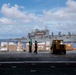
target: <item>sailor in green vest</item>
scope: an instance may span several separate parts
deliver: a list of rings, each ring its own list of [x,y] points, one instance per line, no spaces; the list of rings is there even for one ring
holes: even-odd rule
[[[51,47],[51,49],[55,49],[56,47],[56,42],[54,40]]]
[[[33,52],[32,51],[32,39],[30,39],[29,44],[29,53]]]

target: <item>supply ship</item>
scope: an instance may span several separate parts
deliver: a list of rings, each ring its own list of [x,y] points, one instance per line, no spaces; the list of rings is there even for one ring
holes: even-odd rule
[[[28,42],[29,42],[30,39],[32,39],[32,41],[38,40],[36,41],[41,42],[51,41],[55,39],[62,40],[65,42],[76,42],[76,34],[71,34],[71,32],[67,32],[69,33],[67,35],[63,34],[60,33],[62,32],[58,32],[58,35],[54,35],[53,31],[50,36],[49,31],[47,28],[43,30],[36,29],[33,31],[27,34],[29,35],[27,37],[17,38],[11,40],[15,41]]]

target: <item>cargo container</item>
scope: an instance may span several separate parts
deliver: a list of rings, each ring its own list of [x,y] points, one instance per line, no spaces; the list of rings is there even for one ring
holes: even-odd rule
[[[65,44],[66,48],[66,50],[70,50],[68,51],[73,50],[72,44]]]
[[[19,42],[18,41],[17,47],[17,51],[23,51],[24,47],[23,48],[23,43]]]
[[[8,51],[8,43],[6,42],[1,42],[0,52],[1,51]]]
[[[9,42],[8,49],[10,51],[17,51],[17,45],[15,43],[11,42]]]

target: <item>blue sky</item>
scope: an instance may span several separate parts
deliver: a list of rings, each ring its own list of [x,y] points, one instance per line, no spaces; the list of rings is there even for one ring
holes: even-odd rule
[[[36,10],[37,7],[41,8],[46,7],[43,9],[48,8],[50,8],[50,5],[52,7],[61,6],[65,6],[65,4],[66,0],[0,0],[0,5],[2,5],[6,3],[10,3],[11,5],[18,4],[20,6],[24,6],[28,8],[35,8]]]
[[[26,37],[28,33],[29,32],[30,32],[35,29],[45,29],[46,25],[49,30],[50,30],[50,35],[53,31],[55,35],[56,34],[60,31],[63,33],[61,34],[68,34],[68,32],[70,32],[76,34],[76,21],[75,23],[76,19],[76,0],[0,0],[0,38],[2,39],[7,38],[11,38],[22,37],[22,36]]]

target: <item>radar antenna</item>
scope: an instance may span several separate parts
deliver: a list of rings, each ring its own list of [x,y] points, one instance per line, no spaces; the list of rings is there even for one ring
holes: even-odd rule
[[[45,30],[48,30],[47,25],[45,25]]]

